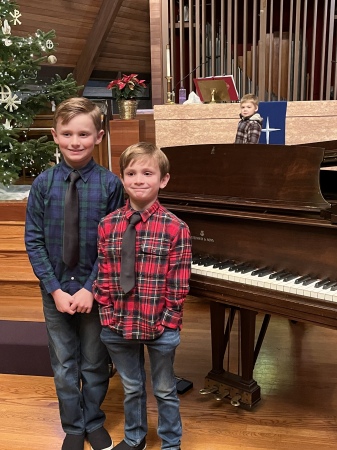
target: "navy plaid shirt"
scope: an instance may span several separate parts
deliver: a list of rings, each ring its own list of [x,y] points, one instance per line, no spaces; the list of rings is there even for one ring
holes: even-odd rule
[[[60,288],[72,295],[83,287],[92,292],[92,285],[97,275],[97,229],[100,219],[124,204],[122,184],[118,177],[107,169],[99,165],[92,159],[87,165],[79,170],[80,178],[76,184],[79,194],[79,202],[80,206],[79,215],[80,227],[79,231],[80,245],[79,263],[73,268],[69,268],[62,262],[64,215],[64,204],[65,194],[69,184],[68,176],[73,169],[67,165],[64,161],[43,172],[34,180],[28,197],[26,217],[25,242],[28,255],[35,274],[46,291],[50,293]]]

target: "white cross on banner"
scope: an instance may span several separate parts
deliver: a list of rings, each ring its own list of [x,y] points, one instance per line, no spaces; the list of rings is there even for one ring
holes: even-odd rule
[[[286,112],[287,108],[287,101],[271,101],[269,102],[260,102],[258,111],[263,119],[262,130],[259,142],[261,144],[279,144],[284,145],[285,143]]]

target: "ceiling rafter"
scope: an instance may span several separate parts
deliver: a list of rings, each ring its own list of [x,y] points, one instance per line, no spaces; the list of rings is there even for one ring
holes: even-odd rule
[[[81,53],[79,57],[73,73],[75,79],[79,85],[86,85],[95,66],[95,64],[100,55],[101,50],[117,16],[123,1],[124,0],[102,0],[101,6],[91,30]]]

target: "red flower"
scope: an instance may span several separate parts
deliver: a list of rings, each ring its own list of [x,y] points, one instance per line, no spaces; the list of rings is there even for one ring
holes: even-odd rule
[[[116,100],[123,99],[127,99],[134,98],[143,91],[144,88],[146,88],[145,80],[138,80],[138,74],[133,74],[127,75],[123,74],[123,77],[119,79],[111,81],[106,88],[111,89],[113,98],[118,99]]]

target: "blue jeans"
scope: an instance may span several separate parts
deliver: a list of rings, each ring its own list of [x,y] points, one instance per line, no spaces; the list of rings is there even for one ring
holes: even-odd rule
[[[55,385],[59,403],[60,415],[62,426],[65,433],[74,434],[81,434],[85,432],[91,432],[103,426],[105,419],[105,414],[100,408],[107,392],[109,381],[109,357],[106,349],[100,339],[101,326],[98,313],[98,306],[95,301],[92,310],[89,314],[76,313],[72,316],[66,313],[61,313],[57,310],[52,296],[41,289],[43,302],[43,307],[49,341],[49,349]]]
[[[102,342],[107,346],[111,359],[121,378],[124,390],[125,440],[128,445],[135,446],[139,444],[146,435],[148,430],[146,406],[146,376],[144,366],[144,346],[147,346],[150,362],[153,391],[157,401],[158,411],[158,435],[162,441],[161,449],[170,450],[179,450],[182,433],[182,427],[179,409],[179,399],[177,395],[175,375],[173,367],[176,349],[180,342],[180,331],[165,329],[164,333],[156,340],[127,340],[107,327],[103,327],[101,335]]]

